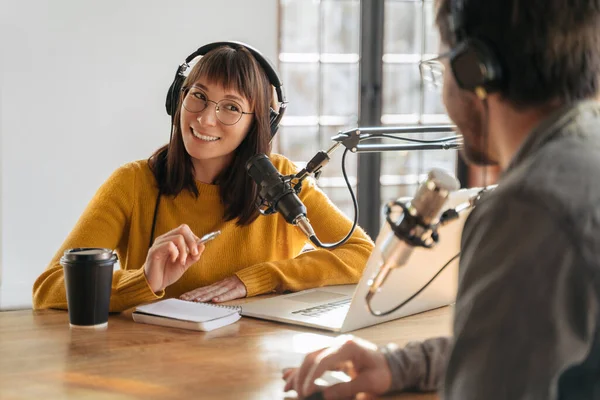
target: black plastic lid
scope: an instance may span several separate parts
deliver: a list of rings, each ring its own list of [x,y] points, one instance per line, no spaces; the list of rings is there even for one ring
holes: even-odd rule
[[[62,258],[65,261],[70,262],[93,261],[106,261],[110,260],[114,257],[116,261],[116,256],[112,250],[103,248],[73,248],[65,251]]]

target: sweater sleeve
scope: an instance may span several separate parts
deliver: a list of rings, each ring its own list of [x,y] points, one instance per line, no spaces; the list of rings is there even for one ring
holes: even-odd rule
[[[292,259],[267,262],[257,264],[237,272],[236,274],[246,286],[248,297],[273,291],[297,291],[327,285],[353,284],[358,282],[361,276],[374,245],[372,241],[361,228],[357,227],[353,234],[346,243],[334,249],[320,249],[304,252]],[[303,184],[303,188],[300,194],[300,198],[307,208],[307,215],[320,241],[326,243],[336,242],[345,237],[350,230],[352,223],[328,198],[312,179],[307,179]],[[287,174],[293,172],[284,169],[282,172]]]
[[[60,259],[65,250],[78,247],[96,247],[112,249],[124,249],[123,243],[127,241],[127,234],[130,225],[132,211],[136,201],[135,195],[136,173],[134,164],[127,164],[114,172],[105,183],[101,186],[87,206],[77,223],[51,261],[44,272],[38,277],[33,286],[33,309],[57,308],[62,309],[67,309],[66,291],[64,284],[63,268],[60,264]],[[114,271],[110,304],[110,312],[122,311],[136,305],[162,297],[163,293],[155,294],[148,285],[142,266],[138,269]],[[124,254],[118,254],[120,259]]]
[[[386,345],[380,349],[383,353],[389,365],[392,377],[392,385],[389,392],[394,392],[406,390],[429,391],[435,391],[441,388],[451,348],[451,337],[440,337],[426,340],[422,342],[412,342],[408,344],[403,348],[399,348],[393,344]]]

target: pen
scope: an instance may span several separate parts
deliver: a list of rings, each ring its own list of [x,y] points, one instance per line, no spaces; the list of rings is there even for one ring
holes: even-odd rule
[[[197,243],[200,244],[202,244],[214,239],[215,238],[219,235],[220,235],[221,231],[219,230],[211,232],[207,234],[206,234],[199,239]]]

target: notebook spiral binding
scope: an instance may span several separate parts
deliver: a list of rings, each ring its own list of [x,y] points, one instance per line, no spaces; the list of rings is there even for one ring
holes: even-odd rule
[[[203,302],[200,304],[206,304],[204,305],[215,307],[228,309],[234,311],[236,311],[240,313],[242,312],[242,307],[240,306],[231,306],[213,303],[207,302]]]

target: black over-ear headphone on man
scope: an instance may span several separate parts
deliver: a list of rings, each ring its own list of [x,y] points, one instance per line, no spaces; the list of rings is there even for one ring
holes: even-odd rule
[[[492,48],[483,38],[469,37],[466,27],[465,20],[465,0],[449,0],[451,5],[450,21],[450,27],[456,39],[456,45],[450,56],[450,67],[459,87],[462,89],[474,92],[479,97],[483,99],[490,93],[501,89],[504,83],[503,69],[499,59]]]
[[[279,104],[279,109],[277,112],[270,106],[270,118],[271,138],[276,134],[287,105],[284,89],[280,79],[272,63],[256,49],[244,43],[232,41],[225,41],[206,44],[187,57],[184,62],[177,68],[174,80],[167,93],[165,106],[168,114],[173,120],[176,110],[177,104],[182,88],[183,83],[186,77],[185,73],[190,67],[189,63],[198,56],[202,56],[214,49],[223,46],[228,46],[234,48],[242,47],[248,50],[254,57],[261,66],[268,78],[271,85],[275,87],[277,95],[277,100]]]

